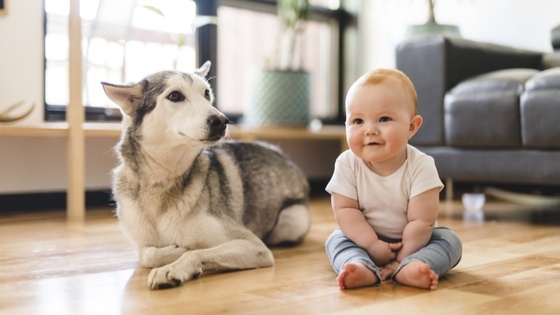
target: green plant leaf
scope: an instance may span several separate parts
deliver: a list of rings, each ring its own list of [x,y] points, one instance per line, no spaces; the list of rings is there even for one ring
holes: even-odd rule
[[[153,6],[147,5],[143,5],[145,6],[141,6],[163,17],[165,17],[164,13],[158,8]]]

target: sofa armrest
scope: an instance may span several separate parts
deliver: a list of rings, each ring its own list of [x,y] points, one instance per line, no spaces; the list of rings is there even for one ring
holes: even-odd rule
[[[545,53],[543,56],[543,69],[547,69],[556,68],[560,67],[560,52],[554,52],[550,53]]]
[[[424,119],[424,124],[417,134],[410,142],[415,145],[434,146],[445,144],[444,136],[443,101],[447,91],[462,81],[473,76],[493,71],[514,68],[522,68],[541,69],[543,54],[539,52],[519,49],[507,46],[481,42],[455,37],[449,37],[441,35],[417,37],[403,41],[396,48],[396,68],[407,74],[415,85],[418,96],[419,113]]]

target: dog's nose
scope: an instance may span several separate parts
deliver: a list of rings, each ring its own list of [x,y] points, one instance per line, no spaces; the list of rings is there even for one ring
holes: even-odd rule
[[[213,115],[208,118],[207,122],[210,127],[211,131],[213,134],[217,134],[224,131],[226,129],[228,122],[229,124],[229,119],[226,117],[222,115]]]

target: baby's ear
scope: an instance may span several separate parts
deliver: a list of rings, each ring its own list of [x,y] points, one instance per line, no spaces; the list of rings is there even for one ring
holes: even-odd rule
[[[416,115],[411,118],[409,128],[409,139],[412,138],[419,129],[421,126],[423,122],[423,118],[419,115]]]

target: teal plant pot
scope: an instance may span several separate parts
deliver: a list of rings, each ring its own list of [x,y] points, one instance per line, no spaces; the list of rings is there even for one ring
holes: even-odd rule
[[[251,93],[244,117],[244,123],[248,125],[282,125],[303,126],[308,124],[310,120],[310,109],[311,87],[310,73],[303,71],[290,71],[266,70],[256,73],[253,80]]]

